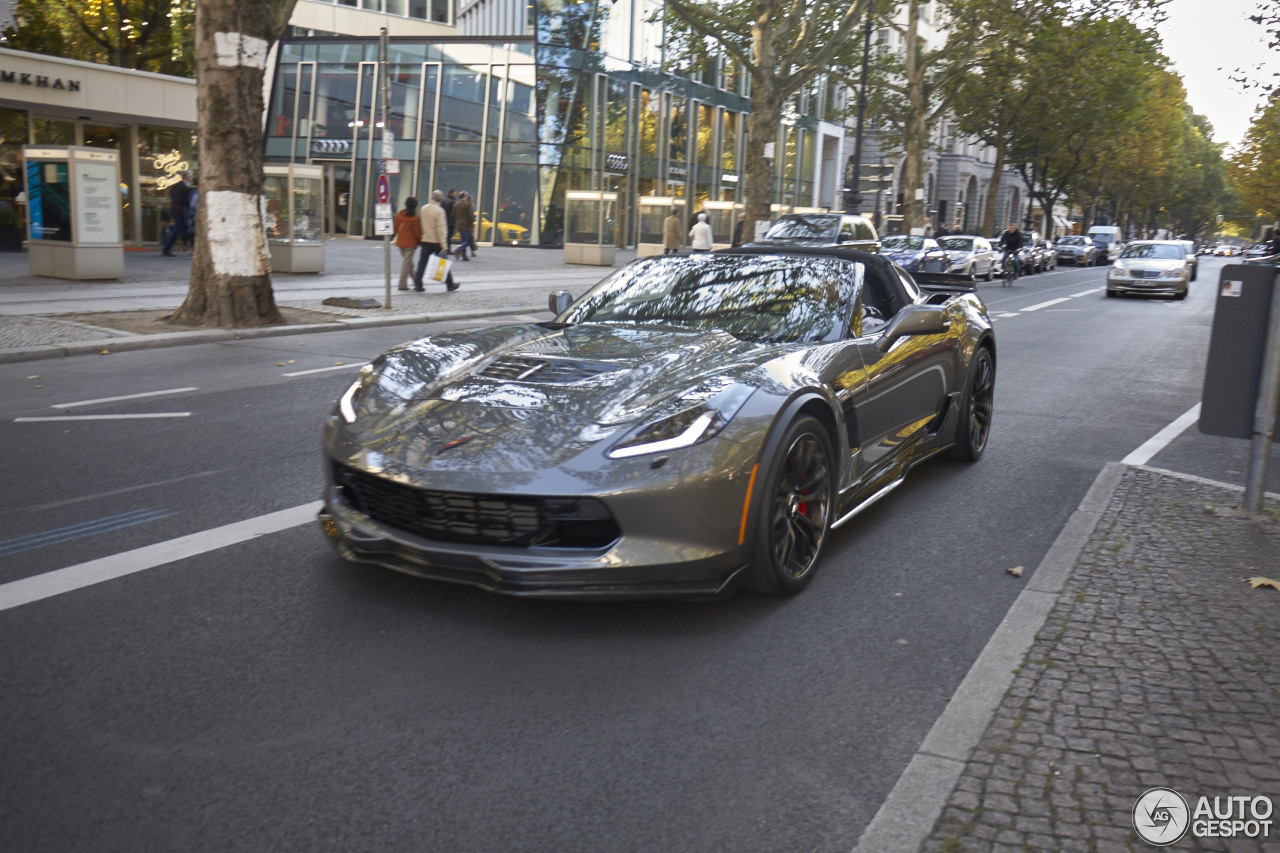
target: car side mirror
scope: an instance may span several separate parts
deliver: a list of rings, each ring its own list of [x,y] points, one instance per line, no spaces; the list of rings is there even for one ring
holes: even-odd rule
[[[569,308],[573,301],[572,295],[569,291],[563,290],[558,290],[551,293],[549,299],[549,308],[556,316],[560,316]]]
[[[918,335],[938,334],[946,331],[950,325],[946,311],[942,306],[926,305],[913,305],[905,308],[897,313],[885,328],[880,340],[876,344],[876,348],[885,353],[899,338]]]

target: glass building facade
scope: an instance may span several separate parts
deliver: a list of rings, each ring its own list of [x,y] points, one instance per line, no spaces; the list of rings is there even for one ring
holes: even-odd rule
[[[618,193],[618,243],[634,245],[637,235],[636,206],[642,196],[686,198],[690,213],[708,201],[739,203],[744,200],[745,118],[750,106],[744,77],[726,65],[681,76],[661,72],[662,26],[650,20],[657,5],[647,0],[618,0],[614,3],[542,0],[531,8],[528,36],[390,39],[385,100],[379,80],[379,40],[343,37],[287,38],[280,45],[268,110],[266,152],[267,161],[311,163],[326,167],[326,233],[372,236],[375,187],[385,159],[398,160],[399,172],[390,169],[391,199],[398,208],[410,194],[424,200],[432,190],[464,189],[476,198],[478,240],[484,243],[557,246],[564,242],[564,195],[570,190],[597,190]],[[815,115],[828,105],[817,89],[798,96],[778,130],[774,176],[775,201],[785,206],[814,205]]]

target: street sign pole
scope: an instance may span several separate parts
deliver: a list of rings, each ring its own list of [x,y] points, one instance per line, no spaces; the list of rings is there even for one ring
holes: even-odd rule
[[[380,204],[391,200],[380,196],[383,187],[388,186],[386,174],[386,161],[395,154],[384,149],[388,147],[387,140],[390,129],[388,119],[389,78],[387,71],[388,39],[388,29],[383,27],[380,32],[380,50],[379,65],[381,97],[381,108],[384,155],[382,161],[382,171],[379,182]],[[384,234],[385,307],[392,308],[391,267],[391,233]]]

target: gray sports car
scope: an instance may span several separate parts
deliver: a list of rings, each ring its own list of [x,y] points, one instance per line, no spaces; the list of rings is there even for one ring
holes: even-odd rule
[[[987,444],[993,408],[996,350],[990,319],[970,280],[921,275],[919,282],[883,257],[850,249],[758,249],[640,259],[612,273],[574,303],[565,291],[552,295],[554,321],[444,333],[401,345],[365,366],[326,422],[323,528],[343,558],[514,595],[594,598],[723,596],[743,587],[773,593],[796,593],[813,578],[832,530],[899,485],[911,467],[940,452],[976,461]]]

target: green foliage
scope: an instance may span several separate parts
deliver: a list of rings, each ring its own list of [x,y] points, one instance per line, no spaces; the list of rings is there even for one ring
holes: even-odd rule
[[[194,36],[195,0],[19,0],[14,15],[17,26],[4,32],[3,45],[13,49],[133,69],[194,78]]]
[[[1231,180],[1245,207],[1268,220],[1280,219],[1280,89],[1272,92],[1266,103],[1256,114],[1241,149],[1237,152],[1231,167]]]

